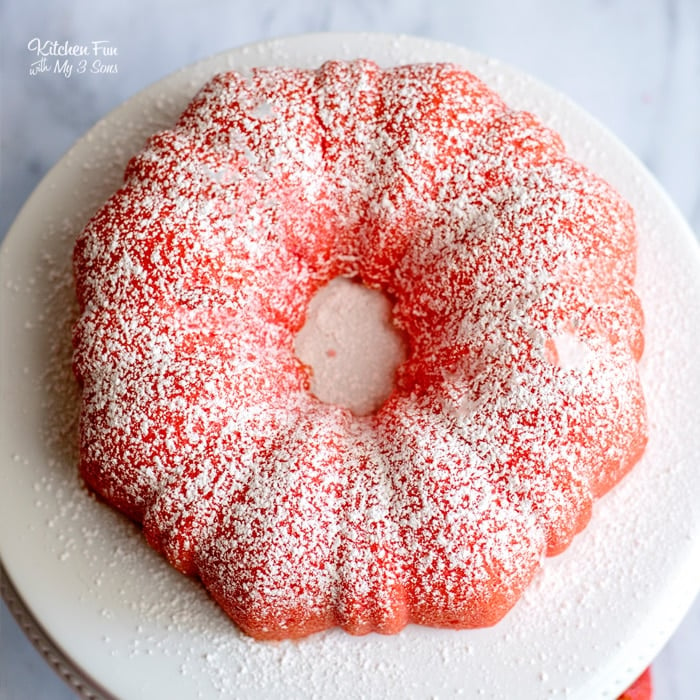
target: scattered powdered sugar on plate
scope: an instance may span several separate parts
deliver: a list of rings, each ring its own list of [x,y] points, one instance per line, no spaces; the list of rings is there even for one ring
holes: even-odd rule
[[[369,414],[378,408],[390,394],[394,384],[395,370],[406,358],[405,344],[391,321],[391,301],[376,290],[371,290],[347,278],[338,277],[316,293],[309,304],[305,326],[296,334],[294,342],[295,353],[302,362],[312,368],[309,389],[323,402],[346,406],[356,415]]]

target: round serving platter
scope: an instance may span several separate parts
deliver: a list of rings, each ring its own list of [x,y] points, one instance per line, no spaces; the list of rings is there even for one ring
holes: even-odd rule
[[[40,629],[45,647],[96,693],[123,698],[172,697],[398,698],[415,697],[604,699],[617,697],[656,655],[688,609],[700,585],[700,443],[700,365],[694,360],[700,341],[700,253],[690,230],[648,172],[612,135],[564,97],[514,69],[452,45],[415,38],[369,34],[322,34],[293,37],[234,49],[173,74],[127,101],[90,130],[47,175],[20,213],[1,248],[0,271],[2,288],[0,446],[0,551],[7,576],[4,596],[20,598],[24,627]],[[75,430],[79,395],[71,374],[71,326],[76,314],[70,265],[73,240],[90,216],[119,185],[125,164],[153,132],[170,126],[199,87],[216,72],[265,65],[316,67],[326,59],[372,58],[382,65],[430,61],[455,61],[480,76],[513,107],[530,110],[561,134],[571,154],[610,181],[634,205],[640,230],[638,288],[646,313],[646,348],[641,369],[649,407],[650,443],[642,461],[618,487],[596,504],[591,524],[564,554],[549,560],[516,607],[493,628],[457,632],[411,626],[397,636],[352,637],[336,629],[296,642],[260,643],[243,636],[210,599],[199,584],[178,574],[146,545],[138,529],[82,489],[76,470]]]

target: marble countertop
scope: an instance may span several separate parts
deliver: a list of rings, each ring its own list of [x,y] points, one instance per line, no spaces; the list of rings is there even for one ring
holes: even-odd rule
[[[569,96],[611,130],[654,174],[700,239],[700,3],[694,0],[576,0],[562,4],[547,0],[406,0],[302,0],[242,2],[163,0],[105,4],[85,0],[45,3],[35,0],[7,0],[0,5],[1,56],[0,236],[4,237],[18,211],[42,177],[83,132],[126,98],[176,69],[227,48],[272,37],[315,31],[374,31],[411,34],[455,43],[514,65]],[[0,697],[12,700],[23,698],[71,698],[72,692],[30,645],[3,604],[0,610]],[[700,691],[700,601],[696,604],[654,664],[656,700],[696,700]],[[77,61],[71,73],[41,63],[36,44],[45,41],[85,45],[104,41],[101,67],[81,71]]]

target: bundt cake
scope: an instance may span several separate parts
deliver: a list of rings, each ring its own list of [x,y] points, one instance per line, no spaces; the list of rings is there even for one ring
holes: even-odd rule
[[[148,541],[182,572],[196,576],[242,630],[260,639],[294,638],[338,625],[352,634],[397,632],[408,623],[457,628],[493,625],[513,606],[547,555],[560,553],[588,522],[593,501],[617,483],[640,457],[646,442],[645,405],[637,367],[643,346],[641,305],[633,289],[636,249],[634,212],[612,187],[568,156],[560,137],[529,113],[511,110],[489,87],[458,65],[406,65],[384,69],[367,60],[325,62],[318,70],[267,68],[219,74],[201,89],[171,130],[155,134],[127,166],[124,184],[94,216],[74,246],[74,271],[81,314],[74,331],[74,368],[82,387],[80,471],[88,487],[142,526]],[[319,400],[309,389],[309,370],[293,353],[311,296],[336,277],[352,278],[392,299],[392,321],[406,337],[407,357],[397,370],[392,392],[377,410],[363,416]]]

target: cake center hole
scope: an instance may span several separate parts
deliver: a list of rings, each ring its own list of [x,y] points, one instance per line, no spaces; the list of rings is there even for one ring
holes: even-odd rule
[[[295,355],[311,370],[310,387],[313,394],[323,402],[346,407],[357,415],[367,415],[377,410],[388,397],[393,389],[396,369],[406,359],[407,349],[401,334],[392,323],[391,316],[392,303],[386,295],[347,278],[337,277],[315,294],[309,305],[306,322],[295,338]]]

